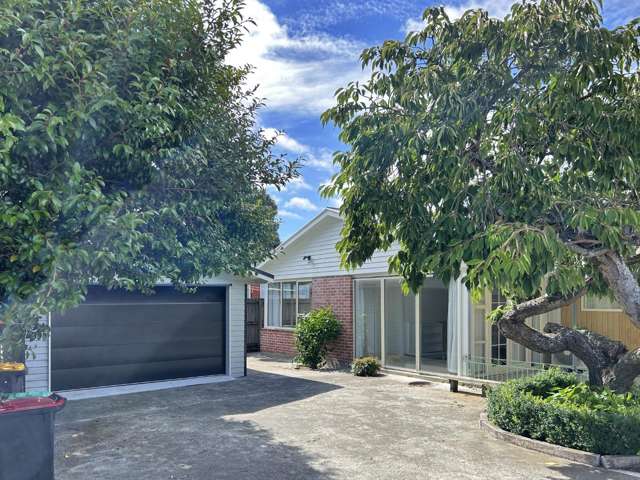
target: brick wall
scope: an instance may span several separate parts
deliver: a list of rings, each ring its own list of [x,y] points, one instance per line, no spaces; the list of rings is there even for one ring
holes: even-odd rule
[[[341,334],[339,338],[332,347],[332,357],[343,363],[350,363],[353,358],[353,313],[352,278],[348,276],[340,276],[336,277],[326,277],[313,279],[312,288],[312,308],[331,306],[337,318],[341,324]]]
[[[260,334],[260,351],[262,352],[281,353],[294,356],[296,352],[294,345],[293,333],[288,330],[283,330],[262,328]]]
[[[336,277],[326,277],[313,279],[312,286],[312,308],[331,306],[342,327],[340,337],[331,348],[331,357],[343,363],[350,363],[353,357],[353,305],[352,278],[348,276],[340,276]],[[280,353],[295,355],[294,339],[292,331],[262,328],[260,349],[264,352]]]

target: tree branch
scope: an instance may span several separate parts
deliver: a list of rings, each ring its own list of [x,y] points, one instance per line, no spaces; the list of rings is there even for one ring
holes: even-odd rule
[[[603,385],[603,373],[622,356],[626,353],[626,348],[621,342],[613,341],[592,332],[582,331],[577,330],[553,323],[546,324],[544,332],[538,331],[525,324],[526,318],[547,313],[570,304],[586,293],[592,280],[588,278],[583,288],[568,296],[552,295],[546,295],[515,305],[498,319],[497,324],[501,332],[508,338],[534,351],[544,353],[559,353],[565,351],[569,351],[583,361],[589,370],[589,377],[591,385]]]
[[[625,261],[617,252],[609,251],[608,253],[594,258],[599,270],[602,274],[612,291],[617,302],[622,306],[624,311],[630,318],[636,327],[640,328],[640,286],[637,280]]]

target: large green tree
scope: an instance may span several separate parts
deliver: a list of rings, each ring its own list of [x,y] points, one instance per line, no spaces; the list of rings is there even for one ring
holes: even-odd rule
[[[325,193],[342,195],[345,226],[339,246],[347,265],[359,265],[375,251],[398,241],[401,249],[390,265],[415,289],[429,271],[445,280],[459,275],[465,263],[464,282],[476,292],[495,287],[509,302],[490,315],[507,337],[537,352],[571,351],[588,365],[591,383],[625,391],[640,372],[640,349],[629,352],[622,344],[589,332],[549,324],[543,333],[526,325],[526,318],[570,304],[586,292],[615,297],[636,327],[640,327],[640,287],[637,280],[640,239],[640,132],[639,19],[613,29],[604,26],[599,2],[592,0],[542,0],[517,2],[504,19],[491,18],[484,10],[470,10],[454,21],[440,7],[425,10],[423,30],[362,52],[363,65],[373,70],[369,81],[351,84],[337,93],[337,105],[324,113],[323,121],[336,123],[349,150],[334,156],[341,170]]]
[[[4,358],[22,357],[25,340],[41,339],[48,331],[38,318],[47,312],[65,310],[81,301],[89,283],[148,291],[153,284],[164,279],[184,288],[223,271],[244,275],[278,243],[275,205],[264,192],[267,185],[282,186],[295,172],[295,165],[269,152],[273,142],[265,140],[254,124],[260,101],[243,85],[248,69],[227,66],[224,58],[240,41],[246,22],[242,16],[242,0],[1,0],[0,5],[0,320],[3,325],[0,348]]]

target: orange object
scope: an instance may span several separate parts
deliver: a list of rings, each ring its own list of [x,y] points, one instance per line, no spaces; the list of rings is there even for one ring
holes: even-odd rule
[[[25,365],[24,363],[14,362],[0,362],[0,372],[5,371],[24,371],[25,369]]]

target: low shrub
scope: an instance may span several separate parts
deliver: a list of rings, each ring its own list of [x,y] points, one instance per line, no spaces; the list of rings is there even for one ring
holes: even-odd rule
[[[379,372],[381,368],[381,364],[377,358],[369,356],[365,356],[354,360],[351,366],[351,370],[354,375],[359,376],[376,376]]]
[[[325,362],[329,344],[337,339],[340,333],[340,324],[330,307],[315,309],[299,319],[295,328],[295,344],[297,352],[296,361],[313,369],[316,369]]]
[[[498,427],[516,434],[571,448],[602,454],[634,455],[640,453],[640,403],[634,394],[620,395],[607,389],[594,389],[579,381],[574,375],[551,369],[535,376],[506,382],[490,390],[488,394],[488,416],[490,421]]]

